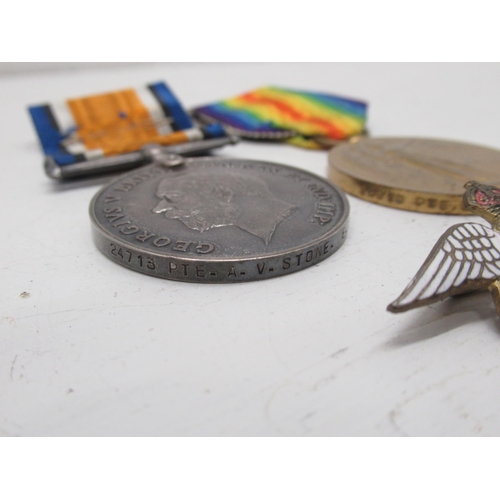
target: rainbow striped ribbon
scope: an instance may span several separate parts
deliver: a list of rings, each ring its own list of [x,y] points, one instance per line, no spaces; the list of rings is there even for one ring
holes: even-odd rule
[[[317,149],[330,147],[336,143],[364,133],[368,106],[365,102],[323,93],[298,91],[276,87],[263,87],[236,97],[205,106],[195,108],[192,112],[197,119],[205,123],[221,122],[228,132],[248,139],[267,140],[278,140],[306,148]]]

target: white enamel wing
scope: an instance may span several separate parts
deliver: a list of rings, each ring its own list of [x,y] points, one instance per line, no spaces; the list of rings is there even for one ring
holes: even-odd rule
[[[395,312],[402,312],[412,308],[431,303],[452,296],[487,287],[500,276],[500,234],[480,223],[462,223],[450,227],[440,238],[418,272],[400,296],[388,306],[388,310]]]

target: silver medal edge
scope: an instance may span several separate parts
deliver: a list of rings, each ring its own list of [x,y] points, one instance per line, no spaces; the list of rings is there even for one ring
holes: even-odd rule
[[[131,175],[130,172],[116,178],[97,192],[93,197],[89,206],[93,240],[99,251],[114,262],[134,271],[164,279],[197,283],[226,283],[262,280],[289,274],[308,268],[328,258],[340,249],[346,239],[350,209],[347,197],[341,189],[327,179],[295,167],[276,163],[255,160],[229,159],[241,161],[255,161],[301,172],[329,185],[340,197],[345,208],[340,219],[334,227],[327,233],[309,242],[305,245],[295,247],[284,252],[273,252],[247,258],[218,258],[203,260],[199,257],[188,257],[164,254],[121,240],[101,226],[95,215],[96,203],[101,194],[113,184],[117,183]],[[331,246],[328,250],[314,257],[308,262],[303,261],[283,269],[285,259],[296,259],[299,254],[307,254],[312,251],[320,252],[321,246],[330,241]],[[215,277],[203,272],[202,267],[217,268],[235,266],[235,276],[227,277],[220,271]],[[176,272],[165,273],[164,270],[172,266],[172,261],[177,267]],[[147,258],[153,259],[155,266],[148,266]],[[281,269],[277,270],[278,260],[281,261]],[[117,255],[118,249],[122,249],[122,256]],[[267,267],[259,273],[263,265]],[[187,274],[184,266],[188,266]],[[147,169],[150,165],[141,168]],[[248,266],[253,266],[253,271]],[[112,254],[113,244],[115,248]],[[271,266],[268,262],[274,262]],[[139,260],[142,265],[138,265]]]

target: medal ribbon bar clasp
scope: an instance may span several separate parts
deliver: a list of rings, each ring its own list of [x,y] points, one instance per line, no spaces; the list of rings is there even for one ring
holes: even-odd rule
[[[171,146],[163,147],[157,144],[147,145],[138,151],[120,155],[79,162],[62,167],[56,163],[53,157],[47,156],[44,163],[45,170],[48,176],[57,180],[74,179],[89,176],[113,173],[133,169],[155,161],[165,166],[174,166],[180,162],[174,159],[184,156],[194,156],[209,152],[213,149],[238,142],[239,138],[231,136],[208,139]]]
[[[230,137],[218,122],[202,126],[196,123],[185,110],[178,99],[163,81],[145,86],[47,104],[28,107],[45,155],[45,171],[51,178],[60,180],[100,174],[112,173],[139,167],[153,160],[165,165],[170,164],[165,158],[169,155],[194,155],[204,153],[212,149],[237,142],[234,137]]]

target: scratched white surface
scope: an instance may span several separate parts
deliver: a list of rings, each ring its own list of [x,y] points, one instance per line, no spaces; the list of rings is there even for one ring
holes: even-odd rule
[[[88,202],[104,181],[88,181],[60,186],[44,176],[41,155],[25,105],[125,87],[165,79],[188,108],[268,84],[327,91],[370,101],[369,126],[372,136],[422,136],[463,140],[499,148],[500,65],[364,64],[169,64],[58,71],[6,73],[0,77],[1,212],[0,435],[41,436],[49,435],[280,436],[500,435],[500,321],[486,292],[395,315],[385,312],[386,305],[397,297],[420,266],[438,237],[453,223],[479,218],[424,215],[381,207],[350,197],[351,217],[349,238],[337,254],[311,269],[280,278],[251,283],[214,286],[171,282],[128,271],[105,258],[92,246],[88,213]],[[287,146],[246,143],[219,152],[224,155],[281,162],[326,176],[327,153],[307,151]]]

